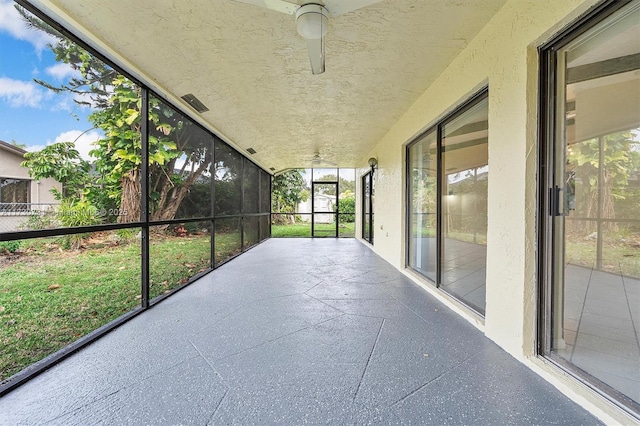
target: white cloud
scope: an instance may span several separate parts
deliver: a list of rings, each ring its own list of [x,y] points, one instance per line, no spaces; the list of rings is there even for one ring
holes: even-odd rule
[[[57,111],[72,112],[76,106],[73,101],[73,100],[71,96],[68,96],[60,98],[59,97],[58,101],[51,106],[51,111],[55,112]]]
[[[23,20],[17,12],[14,6],[14,2],[10,0],[0,0],[0,31],[8,33],[15,38],[29,42],[34,46],[37,52],[41,52],[49,43],[53,43],[55,39],[51,36],[40,30],[30,28]]]
[[[30,145],[25,148],[26,151],[31,152],[38,152],[45,148],[47,146],[45,145]]]
[[[19,107],[26,106],[36,108],[40,108],[43,101],[52,95],[50,93],[46,93],[45,89],[32,82],[11,79],[4,77],[0,77],[0,99],[4,99],[11,107]]]
[[[53,142],[53,143],[64,142],[75,142],[75,147],[79,152],[81,157],[86,160],[91,161],[96,159],[88,154],[90,150],[94,149],[93,143],[102,138],[102,136],[97,130],[92,130],[85,133],[80,130],[72,130],[61,133],[57,136]],[[47,145],[51,144],[49,141]]]
[[[46,73],[51,76],[59,80],[64,80],[68,77],[80,76],[80,74],[69,65],[65,63],[58,63],[54,65],[46,68]]]

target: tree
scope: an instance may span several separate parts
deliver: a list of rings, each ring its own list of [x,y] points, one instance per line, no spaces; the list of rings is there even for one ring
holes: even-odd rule
[[[118,221],[127,222],[140,220],[141,179],[147,178],[141,175],[142,156],[141,120],[149,120],[149,173],[150,219],[155,220],[173,219],[182,201],[196,181],[206,171],[210,171],[213,139],[181,114],[157,98],[149,97],[149,117],[143,117],[140,87],[42,21],[21,8],[17,7],[20,14],[31,27],[49,33],[56,40],[50,46],[58,61],[68,64],[76,73],[67,83],[57,86],[38,79],[34,81],[57,93],[71,93],[79,106],[91,106],[94,111],[88,118],[94,128],[102,130],[104,137],[95,143],[95,149],[90,152],[96,158],[94,178],[99,187],[116,206],[119,212]],[[98,190],[95,184],[86,188],[90,191]],[[180,158],[182,166],[176,167]]]
[[[241,156],[226,144],[220,143],[215,143],[214,185],[215,191],[215,215],[229,215],[240,214],[242,207],[242,180],[243,160]]]
[[[90,174],[90,164],[81,158],[79,153],[72,142],[63,142],[48,146],[38,152],[29,152],[24,155],[25,161],[21,162],[21,166],[28,168],[30,176],[37,180],[51,178],[64,183],[62,191],[52,188],[51,192],[60,203],[56,211],[47,213],[48,220],[42,223],[42,217],[35,227],[53,227],[57,226],[72,227],[94,225],[100,223],[101,215],[96,206],[101,203],[94,197],[99,197],[100,191],[95,190],[93,179]],[[65,236],[66,243],[73,249],[79,248],[83,239],[83,234]],[[33,226],[30,221],[40,217],[36,215],[31,218],[27,226]]]
[[[306,183],[303,177],[304,169],[292,169],[274,177],[272,183],[272,204],[274,212],[279,213],[284,213],[288,214],[290,221],[294,223],[295,219],[294,213],[298,204],[308,199],[308,191],[305,196]],[[275,220],[283,220],[284,216],[279,216]]]
[[[322,181],[333,182],[338,181],[338,189],[340,193],[344,193],[348,191],[355,192],[355,183],[353,180],[349,180],[342,177],[338,178],[335,174],[327,174],[322,177]],[[334,189],[329,189],[323,192],[327,195],[336,195]]]
[[[68,199],[72,201],[79,201],[85,198],[89,193],[89,189],[91,180],[89,174],[90,167],[89,163],[81,158],[79,153],[72,142],[63,142],[50,145],[38,152],[28,152],[24,154],[25,161],[21,162],[22,167],[28,168],[30,176],[37,180],[52,178],[59,182],[65,182],[61,193],[56,187],[51,190],[56,200]]]
[[[638,205],[638,193],[633,191],[629,186],[629,181],[633,178],[637,179],[640,168],[640,143],[634,141],[633,134],[628,131],[608,135],[573,144],[568,149],[567,157],[568,185],[574,185],[576,201],[577,216],[602,219],[615,219],[622,213],[628,217],[633,217]],[[589,221],[576,224],[579,231],[585,233],[593,232],[594,228]],[[616,222],[607,221],[603,224],[606,229],[617,230]],[[603,160],[602,167],[600,163],[601,155]]]

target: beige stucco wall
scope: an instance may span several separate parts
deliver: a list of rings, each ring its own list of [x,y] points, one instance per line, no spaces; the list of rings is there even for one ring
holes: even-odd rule
[[[484,322],[427,284],[427,288],[485,332],[487,336],[513,355],[541,374],[606,421],[620,422],[619,413],[603,400],[583,389],[560,372],[534,357],[536,313],[536,184],[537,150],[538,62],[537,47],[596,4],[596,0],[510,0],[403,116],[361,163],[360,174],[364,173],[367,157],[378,157],[375,216],[375,251],[401,270],[405,270],[405,146],[415,137],[483,87],[489,86],[489,169],[487,273],[486,316]]]
[[[21,167],[20,163],[25,160],[22,156],[16,153],[0,147],[0,176],[6,178],[29,179],[28,169]]]
[[[55,204],[60,203],[55,198],[51,192],[52,188],[57,188],[60,192],[62,189],[62,185],[58,182],[53,179],[50,178],[39,181],[32,181],[31,186],[31,203],[44,204]]]

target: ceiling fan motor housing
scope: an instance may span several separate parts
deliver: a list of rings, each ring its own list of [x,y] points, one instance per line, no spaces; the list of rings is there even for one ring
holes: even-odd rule
[[[320,39],[326,35],[328,28],[328,11],[324,6],[314,3],[302,5],[296,12],[296,23],[298,33],[304,38],[310,40]]]

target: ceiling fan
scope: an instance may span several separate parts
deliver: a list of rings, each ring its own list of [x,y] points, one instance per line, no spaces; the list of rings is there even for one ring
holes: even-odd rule
[[[325,72],[324,37],[327,33],[329,16],[334,17],[377,3],[382,0],[323,0],[319,1],[301,0],[235,0],[235,1],[266,8],[279,12],[294,15],[298,33],[306,39],[313,75]]]
[[[314,168],[315,167],[319,167],[323,165],[337,167],[337,163],[332,162],[325,159],[320,156],[319,152],[316,152],[311,161]]]

